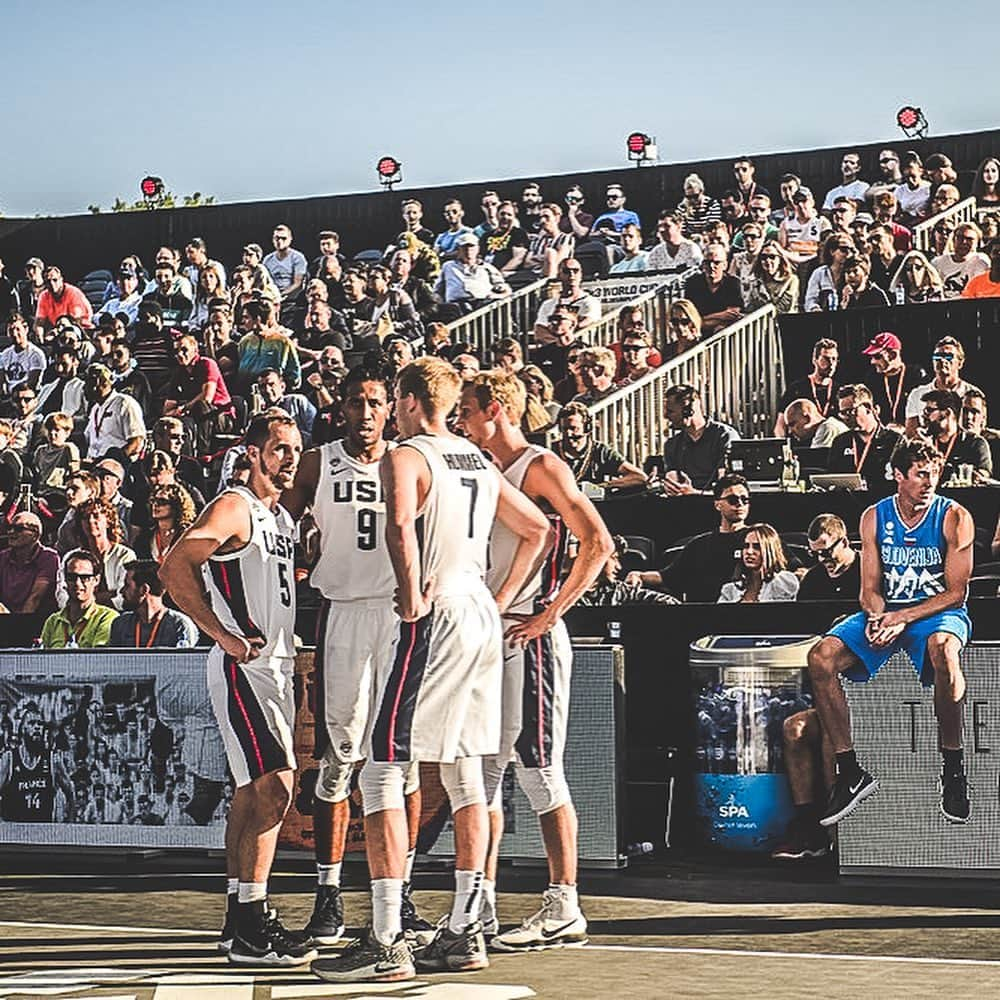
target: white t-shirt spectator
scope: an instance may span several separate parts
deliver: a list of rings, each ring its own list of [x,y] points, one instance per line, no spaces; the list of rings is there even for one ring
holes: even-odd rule
[[[967,255],[963,261],[957,262],[951,254],[943,254],[934,258],[931,263],[938,272],[943,280],[944,286],[944,298],[949,299],[955,299],[961,297],[962,292],[970,279],[990,269],[990,261],[988,256],[981,252],[975,252]]]
[[[836,198],[845,197],[859,203],[865,201],[866,194],[869,188],[869,184],[859,179],[857,179],[849,184],[836,186],[826,194],[822,208],[825,212],[833,209]]]
[[[44,372],[47,362],[44,351],[37,345],[29,342],[23,351],[19,351],[13,344],[0,352],[0,367],[6,374],[7,385],[10,391],[26,382],[30,373],[34,371]]]
[[[553,297],[544,301],[540,307],[535,321],[536,325],[549,326],[552,314],[558,305],[568,305],[577,312],[578,318],[577,329],[581,331],[586,327],[600,320],[601,316],[601,305],[599,300],[588,293],[584,292],[578,298],[572,299],[560,297]],[[540,343],[551,342],[552,338],[540,337],[536,335],[536,341]]]
[[[98,458],[106,454],[110,448],[123,448],[129,440],[138,437],[145,437],[146,429],[140,404],[131,396],[114,390],[103,402],[94,404],[89,413],[86,426],[87,456],[91,458]]]
[[[697,269],[700,265],[703,258],[702,250],[698,244],[691,240],[683,239],[677,248],[675,255],[671,256],[665,243],[660,242],[649,251],[647,268],[652,271],[664,271],[676,274],[682,274]]]
[[[290,248],[284,259],[279,258],[277,252],[270,252],[262,262],[282,296],[298,277],[304,279],[308,269],[308,263],[304,255],[294,248]]]
[[[911,189],[908,184],[904,183],[897,186],[894,191],[898,204],[900,214],[914,218],[922,217],[925,213],[931,200],[931,183],[922,179],[916,189]]]

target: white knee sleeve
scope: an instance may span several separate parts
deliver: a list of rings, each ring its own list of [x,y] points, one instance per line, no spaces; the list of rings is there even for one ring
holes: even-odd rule
[[[563,766],[561,762],[540,768],[526,768],[518,764],[516,771],[519,784],[534,812],[540,816],[553,811],[571,801],[570,792],[565,777]]]
[[[329,803],[335,803],[345,800],[350,795],[350,784],[352,775],[355,768],[355,763],[344,763],[338,759],[331,748],[327,749],[320,761],[315,791],[316,798]]]
[[[458,759],[452,763],[443,763],[439,765],[442,784],[447,793],[453,814],[463,808],[474,805],[485,805],[487,801],[484,787],[482,758],[476,757]]]
[[[482,758],[482,764],[484,783],[484,789],[488,810],[499,810],[502,806],[502,789],[503,779],[509,760],[499,755],[493,755]]]
[[[419,762],[414,761],[409,764],[405,774],[404,787],[404,795],[408,796],[420,789],[420,777]]]
[[[363,809],[365,817],[383,810],[404,810],[404,779],[411,762],[376,762],[369,760],[363,765],[359,778],[359,785],[363,798]]]

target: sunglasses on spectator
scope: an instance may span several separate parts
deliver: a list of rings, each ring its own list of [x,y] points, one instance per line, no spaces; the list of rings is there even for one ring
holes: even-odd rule
[[[643,344],[631,344],[627,345],[623,345],[622,350],[623,353],[633,353],[648,349],[647,345]]]
[[[956,357],[955,353],[943,352],[940,352],[932,354],[932,361],[954,361]]]
[[[26,524],[12,524],[9,530],[14,533],[31,532],[37,531],[37,528],[32,525]]]
[[[721,497],[720,499],[729,505],[735,507],[750,503],[750,498],[748,494],[729,494]]]
[[[846,540],[842,537],[837,539],[825,548],[814,549],[810,549],[811,554],[818,560],[823,561],[832,560],[834,557],[834,553],[839,546]]]
[[[955,229],[950,227],[944,226],[936,226],[934,230],[937,233],[943,235],[950,235],[954,233]]]
[[[779,260],[779,255],[771,253],[761,254],[760,257],[761,260]]]
[[[68,572],[64,574],[66,580],[71,583],[80,581],[84,582],[98,578],[96,573],[76,573]]]

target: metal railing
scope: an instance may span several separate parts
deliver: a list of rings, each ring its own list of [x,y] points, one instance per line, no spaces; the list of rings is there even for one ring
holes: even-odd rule
[[[510,336],[516,336],[527,354],[535,316],[544,297],[546,287],[551,279],[541,279],[518,290],[508,298],[499,300],[466,315],[448,325],[452,343],[469,343],[482,359],[490,358],[490,348],[497,340]]]
[[[944,219],[957,224],[976,220],[976,200],[972,196],[961,201],[944,211],[917,224],[913,229],[913,247],[926,254],[932,248],[932,232],[936,224]]]
[[[774,307],[769,304],[713,335],[695,347],[589,408],[593,421],[595,437],[621,453],[632,462],[641,465],[647,456],[662,453],[665,440],[672,432],[665,422],[663,401],[666,391],[673,385],[690,384],[700,391],[706,414],[736,427],[744,437],[768,436],[783,386],[782,354]],[[665,289],[657,289],[652,295],[665,295]]]
[[[593,346],[607,346],[619,339],[618,330],[619,315],[625,309],[642,309],[645,328],[652,336],[653,346],[662,351],[667,344],[669,308],[672,302],[683,296],[683,284],[673,277],[666,277],[662,283],[631,300],[620,304],[602,316],[600,320],[580,333],[583,339]]]

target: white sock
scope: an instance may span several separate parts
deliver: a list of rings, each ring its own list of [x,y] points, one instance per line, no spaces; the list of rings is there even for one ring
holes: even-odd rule
[[[561,915],[564,919],[568,919],[576,915],[579,910],[579,902],[576,884],[550,884],[548,888],[549,893],[557,895],[559,897],[561,905]]]
[[[342,862],[337,862],[332,864],[316,864],[317,876],[317,883],[321,886],[331,886],[340,887],[341,878]]]
[[[239,883],[238,878],[227,878],[227,896],[232,895],[237,895]]]
[[[238,901],[241,903],[249,903],[267,900],[267,883],[238,882]]]
[[[401,925],[402,879],[385,878],[371,880],[371,888],[373,923],[373,934],[382,945],[389,945],[398,937],[402,930]]]
[[[482,903],[480,912],[481,917],[484,921],[496,915],[496,882],[484,877],[482,884]]]
[[[449,928],[454,933],[459,933],[478,918],[481,903],[482,885],[485,875],[480,871],[465,871],[455,870],[455,891],[452,910],[449,920]]]
[[[407,852],[405,871],[404,874],[404,882],[408,883],[412,882],[412,873],[416,854],[416,850],[414,849]]]

